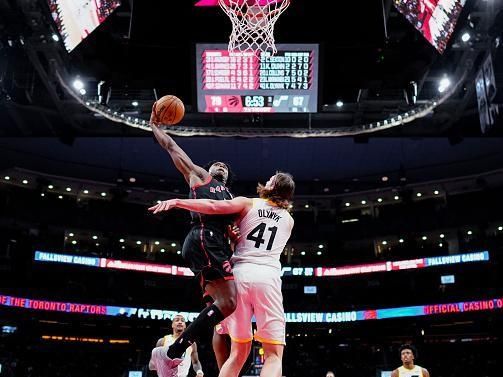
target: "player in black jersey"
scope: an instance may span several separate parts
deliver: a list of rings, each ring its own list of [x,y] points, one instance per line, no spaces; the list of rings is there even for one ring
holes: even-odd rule
[[[191,269],[200,280],[204,291],[214,300],[212,304],[205,308],[177,339],[170,347],[156,347],[152,352],[152,361],[160,377],[176,376],[177,365],[182,361],[181,357],[187,348],[198,339],[202,332],[215,326],[236,309],[236,289],[229,260],[232,254],[227,237],[228,226],[232,224],[232,216],[210,216],[192,212],[192,226],[184,242],[182,255],[190,264]],[[227,187],[231,176],[229,167],[224,162],[212,162],[207,170],[193,163],[187,154],[176,144],[174,140],[159,128],[156,119],[151,119],[153,133],[158,142],[169,154],[178,170],[181,172],[190,188],[189,198],[223,200],[232,199],[232,195]]]

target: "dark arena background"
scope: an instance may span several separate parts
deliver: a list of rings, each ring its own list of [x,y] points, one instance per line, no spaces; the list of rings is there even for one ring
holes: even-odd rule
[[[292,0],[273,30],[278,50],[276,55],[257,51],[232,55],[227,50],[232,23],[215,1],[87,0],[0,0],[0,377],[156,377],[147,365],[158,338],[171,333],[171,319],[180,312],[191,322],[204,307],[200,286],[180,252],[191,223],[188,213],[177,210],[154,216],[146,209],[162,200],[187,197],[188,187],[168,156],[152,135],[149,124],[153,102],[165,95],[177,95],[186,107],[182,122],[164,129],[199,166],[215,159],[229,163],[235,175],[232,192],[242,196],[255,197],[257,182],[265,182],[278,170],[292,173],[297,185],[291,212],[296,225],[281,258],[286,330],[283,377],[296,377],[356,377],[387,377],[401,365],[399,346],[412,343],[417,349],[416,362],[434,377],[499,377],[503,336],[503,2],[499,0],[394,0],[324,1]],[[219,376],[208,330],[197,344],[205,377]],[[255,342],[241,375],[259,376],[264,360],[264,349]]]

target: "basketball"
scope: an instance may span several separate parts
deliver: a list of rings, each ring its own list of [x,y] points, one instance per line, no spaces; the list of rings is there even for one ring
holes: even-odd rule
[[[185,108],[183,102],[177,97],[173,95],[166,95],[157,100],[154,104],[152,111],[152,119],[162,124],[167,125],[174,125],[179,123],[183,119],[185,112]]]

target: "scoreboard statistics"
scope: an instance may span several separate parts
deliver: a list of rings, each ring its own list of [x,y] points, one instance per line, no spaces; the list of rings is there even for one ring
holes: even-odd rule
[[[277,44],[278,52],[274,55],[268,52],[228,52],[226,44],[196,44],[198,112],[211,113],[308,113],[317,111],[318,81],[318,44]]]

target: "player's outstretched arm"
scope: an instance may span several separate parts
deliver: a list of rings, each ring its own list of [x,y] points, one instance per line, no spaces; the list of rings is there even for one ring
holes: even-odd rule
[[[221,200],[199,199],[175,199],[164,201],[148,209],[155,214],[160,212],[167,211],[173,208],[179,208],[204,214],[215,215],[237,214],[247,212],[253,204],[253,200],[245,197],[237,197],[231,200]]]
[[[189,156],[178,145],[171,137],[161,130],[155,118],[154,120],[154,112],[152,112],[151,121],[150,123],[152,131],[156,139],[163,148],[168,152],[176,167],[183,175],[187,183],[191,186],[206,180],[210,174],[201,167],[193,163]]]
[[[197,377],[203,377],[204,375],[203,371],[202,370],[202,366],[198,356],[197,345],[198,344],[194,343],[192,345],[192,350],[191,357],[192,365]]]

